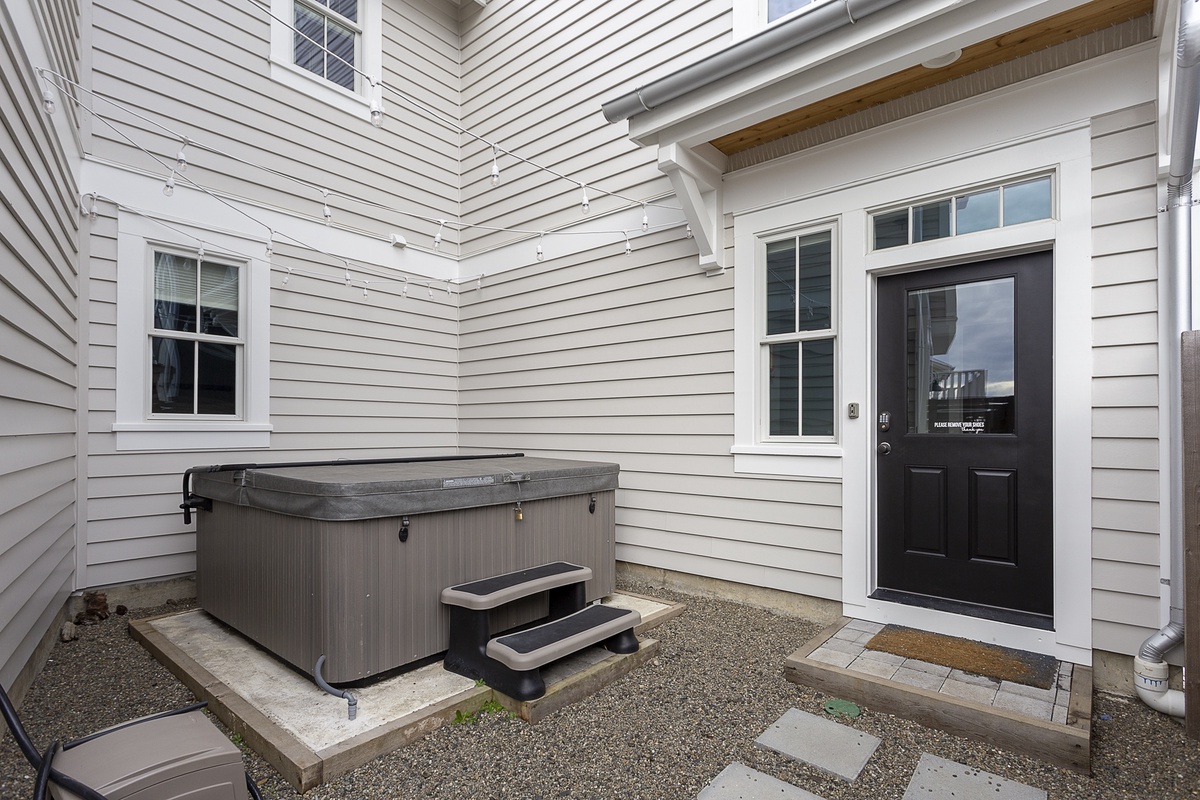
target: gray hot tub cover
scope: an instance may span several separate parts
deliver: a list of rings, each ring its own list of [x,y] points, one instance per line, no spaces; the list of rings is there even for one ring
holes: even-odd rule
[[[192,492],[198,496],[225,503],[258,508],[292,516],[323,520],[357,520],[504,504],[617,489],[619,464],[533,457],[464,459],[405,463],[256,468],[214,472],[197,472],[192,475]]]

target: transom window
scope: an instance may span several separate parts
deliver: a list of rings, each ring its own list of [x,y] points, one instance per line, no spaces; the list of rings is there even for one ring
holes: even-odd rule
[[[359,0],[294,0],[294,61],[296,65],[351,91],[356,91],[356,68],[361,68],[360,60],[362,28],[360,23]]]
[[[827,228],[770,240],[765,243],[765,257],[761,283],[765,310],[759,344],[766,403],[763,428],[768,438],[818,437],[828,439],[834,437],[835,361],[836,330],[833,259],[835,247],[835,229]]]
[[[874,250],[883,249],[1051,218],[1052,212],[1052,183],[1049,175],[928,201],[901,208],[871,214]]]
[[[240,394],[244,341],[241,322],[242,290],[241,271],[238,265],[155,250],[154,264],[153,326],[150,335],[150,416],[192,416],[235,417],[240,414]]]

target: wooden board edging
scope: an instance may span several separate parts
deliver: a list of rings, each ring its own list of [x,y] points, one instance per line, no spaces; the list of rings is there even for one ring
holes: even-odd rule
[[[791,682],[816,688],[828,694],[852,700],[873,709],[903,717],[933,728],[1034,757],[1090,776],[1091,669],[1078,665],[1074,667],[1067,725],[1035,720],[1000,709],[918,688],[899,684],[866,674],[835,668],[799,655],[808,645],[785,660],[784,675]]]

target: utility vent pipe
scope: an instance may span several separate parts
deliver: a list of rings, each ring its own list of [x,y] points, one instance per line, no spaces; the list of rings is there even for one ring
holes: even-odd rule
[[[1165,654],[1184,642],[1183,505],[1186,500],[1183,489],[1181,334],[1191,328],[1192,263],[1191,258],[1192,205],[1193,201],[1192,175],[1200,110],[1200,0],[1181,0],[1178,38],[1176,50],[1176,79],[1173,93],[1168,190],[1168,307],[1169,369],[1171,387],[1170,450],[1170,616],[1169,623],[1144,642],[1134,661],[1134,684],[1139,697],[1149,706],[1161,712],[1182,717],[1185,709],[1183,692],[1167,688],[1168,667],[1164,660]]]

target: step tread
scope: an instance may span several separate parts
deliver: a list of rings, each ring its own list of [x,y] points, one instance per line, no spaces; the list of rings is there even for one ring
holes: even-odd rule
[[[444,588],[441,593],[441,603],[476,610],[491,609],[520,598],[559,587],[592,579],[592,572],[590,568],[565,562],[554,562]]]
[[[527,670],[536,668],[578,651],[638,625],[642,619],[636,610],[604,605],[591,605],[566,617],[526,630],[497,637],[489,641],[486,648],[487,655],[514,670]]]

